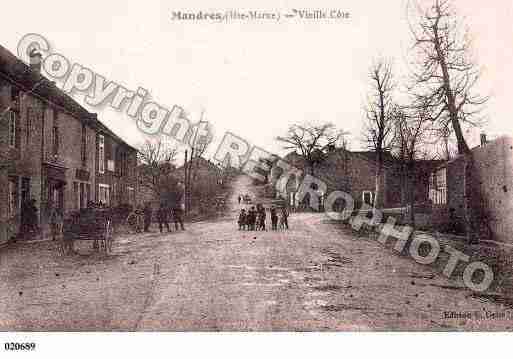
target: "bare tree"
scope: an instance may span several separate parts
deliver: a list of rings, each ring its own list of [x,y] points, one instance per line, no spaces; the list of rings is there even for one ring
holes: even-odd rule
[[[406,194],[405,198],[405,202],[409,204],[410,224],[415,228],[415,189],[417,185],[417,174],[416,167],[419,159],[427,159],[430,155],[426,145],[430,144],[429,143],[432,131],[432,123],[430,119],[429,106],[421,107],[416,106],[408,113],[406,108],[396,107],[393,117],[394,121],[394,145],[401,168],[403,183],[403,190]]]
[[[160,198],[172,189],[170,187],[175,182],[173,178],[171,178],[176,168],[174,164],[177,154],[176,148],[159,140],[155,142],[146,141],[139,149],[138,156],[140,164],[139,169],[139,177],[141,185],[149,189],[158,198]]]
[[[384,201],[384,155],[386,151],[390,150],[393,139],[393,120],[391,116],[393,108],[393,94],[395,87],[391,62],[381,57],[373,63],[370,69],[369,74],[371,82],[371,88],[365,110],[366,116],[366,121],[364,129],[364,139],[367,145],[376,155],[376,161],[377,163],[374,208],[382,208]]]
[[[305,124],[297,124],[290,126],[285,136],[279,136],[275,139],[283,144],[283,149],[290,150],[294,150],[300,154],[304,159],[311,175],[314,175],[316,165],[320,163],[324,160],[324,155],[327,150],[333,146],[337,146],[340,140],[344,138],[345,132],[336,129],[335,125],[331,123],[326,123],[321,125]]]
[[[471,55],[471,41],[468,30],[460,21],[451,4],[451,0],[434,0],[430,6],[420,6],[416,1],[411,1],[410,5],[416,12],[416,23],[410,26],[414,41],[414,53],[417,59],[414,65],[414,83],[415,94],[422,104],[426,104],[432,108],[433,116],[432,120],[437,122],[441,131],[448,131],[449,124],[457,140],[459,154],[468,154],[470,150],[463,134],[462,124],[476,126],[480,124],[479,114],[489,98],[475,93],[475,88],[480,76],[480,69],[476,64]]]
[[[463,125],[476,126],[480,125],[481,120],[479,115],[489,98],[476,93],[475,88],[480,76],[480,69],[472,57],[471,50],[471,41],[467,27],[463,25],[452,7],[451,0],[433,0],[429,6],[422,6],[413,0],[408,3],[410,8],[415,12],[415,23],[410,25],[411,30],[414,40],[414,54],[416,58],[414,65],[414,82],[413,91],[416,97],[416,102],[429,107],[432,115],[431,119],[443,133],[447,134],[450,125],[457,142],[458,153],[465,156],[465,207],[467,234],[471,240],[475,240],[475,234],[480,231],[475,227],[479,220],[477,216],[476,206],[479,200],[473,192],[473,156],[463,134]]]
[[[203,121],[203,113],[202,113],[200,122],[195,127],[191,134],[189,142],[190,146],[190,158],[187,157],[188,151],[185,152],[185,161],[184,165],[185,175],[184,177],[186,197],[185,205],[187,210],[192,206],[192,199],[194,192],[194,184],[197,179],[198,170],[200,165],[200,158],[202,158],[212,140],[211,127],[207,121]],[[202,124],[206,124],[206,135],[199,134]]]

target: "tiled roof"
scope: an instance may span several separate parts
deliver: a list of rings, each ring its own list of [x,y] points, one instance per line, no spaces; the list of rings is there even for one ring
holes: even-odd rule
[[[60,108],[65,110],[81,121],[92,127],[105,133],[117,141],[135,150],[137,150],[119,137],[100,121],[95,113],[90,113],[71,97],[58,88],[54,83],[39,73],[33,70],[8,50],[0,45],[0,78],[12,83],[19,87],[22,91],[29,92],[35,96]]]

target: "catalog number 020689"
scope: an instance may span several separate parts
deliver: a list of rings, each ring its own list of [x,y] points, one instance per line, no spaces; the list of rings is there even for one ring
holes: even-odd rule
[[[7,351],[30,351],[35,350],[37,344],[33,343],[34,342],[28,343],[6,342],[4,345],[4,349]]]

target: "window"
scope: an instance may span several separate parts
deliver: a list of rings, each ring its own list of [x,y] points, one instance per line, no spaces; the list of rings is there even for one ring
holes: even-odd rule
[[[54,155],[58,155],[59,151],[59,145],[60,145],[59,141],[59,137],[58,116],[58,112],[54,109],[53,116],[53,121],[52,138],[53,144],[52,146]]]
[[[80,205],[80,199],[79,186],[79,182],[73,182],[73,186],[74,200],[75,205],[74,206],[77,210],[81,208]]]
[[[80,183],[80,195],[79,193],[80,208],[86,208],[87,204],[87,199],[86,201],[87,196],[85,183]]]
[[[58,206],[56,207],[60,207],[60,206],[61,200],[60,202],[61,196],[61,188],[56,186],[54,186],[52,190],[52,202]]]
[[[116,183],[113,183],[112,185],[112,189],[111,194],[112,194],[111,198],[114,203],[112,204],[117,204],[118,200],[118,195]]]
[[[13,217],[16,215],[18,207],[18,179],[15,177],[10,177],[9,179],[8,188],[8,213],[9,217]]]
[[[8,113],[9,129],[9,146],[14,147],[12,148],[17,148],[19,147],[18,134],[18,117],[16,112],[12,110],[11,109]]]
[[[128,203],[132,205],[136,204],[135,203],[135,193],[134,188],[130,187],[127,187],[128,197]]]
[[[86,194],[85,198],[86,202],[85,206],[87,207],[89,202],[91,201],[91,185],[88,183],[86,183],[85,186]]]
[[[30,178],[27,178],[25,177],[21,179],[21,203],[24,203],[28,201],[31,197],[31,182]]]
[[[30,107],[27,108],[26,125],[26,138],[27,146],[30,140],[31,124],[32,126],[33,113],[34,113],[32,108]]]
[[[81,140],[81,156],[82,166],[85,167],[87,162],[87,130],[85,124],[82,125]]]
[[[103,135],[99,135],[98,138],[98,167],[99,173],[104,173],[105,171],[105,139]]]
[[[362,194],[362,202],[365,204],[372,206],[374,201],[374,195],[372,191],[363,191]]]
[[[110,159],[108,160],[107,161],[107,170],[111,172],[115,172],[115,161],[111,159]]]
[[[100,202],[105,205],[108,206],[110,205],[110,186],[105,184],[99,184],[98,198],[99,202]]]
[[[127,157],[126,153],[125,153],[121,151],[118,152],[117,161],[118,165],[117,166],[117,172],[119,176],[126,176],[127,172]]]
[[[76,209],[80,209],[87,208],[88,203],[90,198],[90,184],[82,182],[74,182],[75,204]]]
[[[447,204],[447,172],[446,168],[442,168],[432,173],[430,180],[429,189],[429,197],[433,204],[438,205],[443,205]]]
[[[16,110],[18,110],[20,105],[20,95],[21,93],[19,89],[15,87],[12,87],[11,90],[11,98],[12,106],[10,106]]]

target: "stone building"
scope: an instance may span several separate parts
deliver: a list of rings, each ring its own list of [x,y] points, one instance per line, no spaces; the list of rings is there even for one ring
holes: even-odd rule
[[[469,183],[473,186],[467,186],[465,174],[465,156],[460,156],[439,166],[431,175],[429,194],[435,209],[434,221],[440,229],[464,234],[466,209],[465,199],[467,191],[472,191],[473,206],[481,221],[476,227],[492,233],[480,233],[481,239],[490,236],[493,240],[509,243],[513,242],[511,235],[513,231],[513,137],[501,137],[494,141],[487,143],[483,136],[481,146],[472,150],[473,162],[473,178]]]
[[[116,199],[108,204],[116,204],[130,201],[130,186],[135,187],[135,178],[130,170],[136,162],[136,150],[123,141],[98,120],[96,114],[90,113],[40,73],[40,56],[34,55],[29,66],[0,45],[0,224],[0,244],[19,233],[23,204],[30,199],[35,199],[39,224],[43,231],[47,230],[50,210],[54,205],[65,213],[87,206],[88,201],[98,201],[107,196]],[[101,141],[113,150],[108,153],[99,149]],[[99,166],[103,162],[103,172]]]
[[[350,194],[354,201],[356,209],[361,208],[364,203],[370,206],[374,205],[375,195],[377,164],[375,151],[351,151],[341,148],[335,148],[323,154],[323,160],[316,164],[314,170],[314,177],[324,182],[328,186],[324,198],[333,191],[342,191]],[[398,208],[405,207],[413,194],[415,204],[423,204],[429,202],[429,180],[432,170],[442,162],[418,160],[415,165],[415,183],[413,191],[409,191],[410,180],[406,178],[400,162],[391,154],[387,152],[384,156],[384,189],[383,198],[384,208]],[[286,188],[287,201],[293,206],[299,206],[296,196],[299,187],[304,176],[306,166],[303,157],[294,151],[285,156],[284,160],[298,170],[297,175],[291,175]],[[276,183],[277,179],[281,174],[279,169],[271,174],[271,182]]]
[[[137,202],[137,150],[129,145],[102,124],[98,122],[96,127],[95,148],[95,159],[96,187],[95,202],[102,203],[108,206],[116,206],[124,204],[128,204],[135,206]]]

